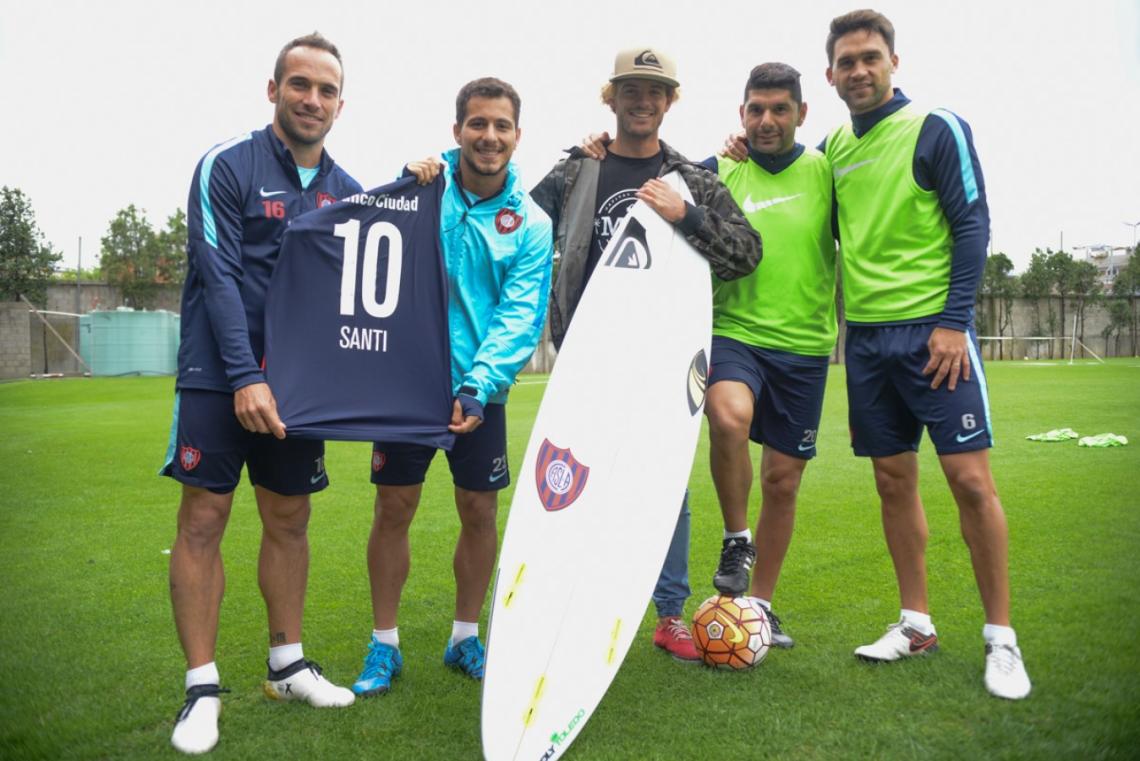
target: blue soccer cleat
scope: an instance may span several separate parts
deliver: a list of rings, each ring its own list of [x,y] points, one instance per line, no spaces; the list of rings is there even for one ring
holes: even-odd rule
[[[368,653],[365,657],[363,671],[351,687],[354,693],[363,697],[386,694],[390,689],[392,680],[401,673],[403,658],[398,648],[379,642],[374,638],[370,641]]]
[[[444,654],[444,665],[459,670],[476,680],[482,680],[484,672],[485,658],[485,648],[476,636],[471,636],[454,645],[448,644]]]

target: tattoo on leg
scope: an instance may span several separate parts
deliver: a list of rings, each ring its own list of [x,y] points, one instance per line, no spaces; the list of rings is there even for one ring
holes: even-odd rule
[[[285,632],[278,632],[271,634],[270,643],[274,645],[281,645],[286,644],[286,636]]]

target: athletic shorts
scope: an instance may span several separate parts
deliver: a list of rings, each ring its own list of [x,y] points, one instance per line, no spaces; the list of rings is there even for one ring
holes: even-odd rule
[[[458,487],[472,491],[497,491],[509,485],[510,479],[507,458],[505,404],[487,404],[484,408],[484,421],[473,432],[456,436],[453,448],[446,453],[454,483]],[[422,484],[437,448],[417,444],[376,442],[373,447],[371,482],[378,485],[400,486]]]
[[[176,392],[170,440],[164,465],[160,473],[187,485],[204,488],[214,493],[225,494],[234,491],[240,482],[242,465],[247,467],[251,483],[286,496],[310,494],[326,488],[329,482],[324,467],[324,441],[293,438],[278,440],[273,435],[253,433],[243,429],[234,412],[234,396],[230,393],[193,389],[183,389]]]
[[[730,380],[744,383],[751,389],[755,403],[750,432],[751,440],[793,457],[806,460],[815,457],[817,436],[827,378],[829,357],[806,356],[784,351],[754,347],[731,338],[714,336],[712,340],[711,361],[708,384]]]
[[[936,324],[926,323],[891,326],[866,326],[848,325],[845,352],[852,447],[857,456],[884,457],[917,450],[925,426],[939,456],[990,448],[993,442],[986,380],[974,329],[967,331],[971,375],[968,382],[960,377],[953,393],[945,379],[938,389],[930,389],[931,376],[921,374],[930,357],[927,342]]]

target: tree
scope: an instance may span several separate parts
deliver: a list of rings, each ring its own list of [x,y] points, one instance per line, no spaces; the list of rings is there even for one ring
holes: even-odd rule
[[[1034,324],[1031,332],[1040,335],[1047,328],[1050,335],[1054,334],[1056,319],[1051,300],[1054,279],[1048,261],[1053,252],[1048,248],[1044,253],[1038,248],[1032,256],[1029,266],[1020,278],[1022,295],[1032,302],[1034,317]],[[1043,298],[1046,302],[1048,312],[1046,322],[1043,326],[1040,303]],[[1050,342],[1050,358],[1054,350]]]
[[[1069,270],[1067,281],[1070,295],[1076,300],[1075,309],[1078,327],[1077,336],[1080,341],[1084,343],[1085,318],[1087,307],[1098,299],[1101,289],[1098,268],[1090,261],[1074,261]]]
[[[1053,291],[1059,296],[1060,302],[1059,325],[1062,337],[1068,328],[1068,324],[1066,320],[1066,297],[1071,291],[1071,283],[1074,261],[1071,255],[1064,251],[1050,252],[1045,263],[1051,278]],[[1051,323],[1051,335],[1056,335],[1056,325]]]
[[[1005,329],[1009,326],[1012,319],[1012,301],[1014,294],[1014,280],[1011,276],[1014,265],[1007,255],[1000,252],[987,257],[979,292],[989,298],[990,306],[986,331],[993,331],[1000,337],[1005,336]],[[1004,349],[1001,341],[998,341],[998,359],[1004,359]]]
[[[1131,349],[1133,356],[1137,356],[1137,334],[1140,327],[1140,317],[1137,313],[1136,304],[1137,298],[1140,294],[1140,245],[1139,243],[1129,255],[1127,263],[1120,271],[1113,282],[1113,295],[1127,298],[1128,308],[1128,322],[1130,337]]]
[[[1119,350],[1120,336],[1123,329],[1130,324],[1130,306],[1125,299],[1113,298],[1107,302],[1108,323],[1102,332],[1105,342],[1105,356],[1115,355],[1119,356]],[[1115,337],[1114,345],[1110,348],[1109,339]]]
[[[36,222],[30,200],[20,189],[4,186],[0,191],[0,300],[17,300],[21,294],[30,301],[42,304],[46,296],[46,282],[53,272],[54,266],[62,257],[45,239]]]
[[[135,307],[147,307],[153,303],[159,286],[159,246],[157,237],[143,210],[137,209],[133,204],[119,211],[109,225],[108,234],[101,239],[101,267],[104,276],[108,282],[119,287],[125,303]]]
[[[185,279],[187,264],[186,250],[187,242],[186,214],[179,207],[174,214],[167,218],[167,228],[157,234],[158,251],[157,266],[158,278],[160,282],[167,284],[181,285]]]

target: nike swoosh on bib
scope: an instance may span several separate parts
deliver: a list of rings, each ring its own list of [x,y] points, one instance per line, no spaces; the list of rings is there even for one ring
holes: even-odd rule
[[[803,193],[799,193],[791,196],[780,197],[754,202],[752,200],[750,196],[746,196],[742,208],[745,213],[753,213],[769,207],[777,205],[794,199],[800,197]]]
[[[286,193],[286,190],[272,191],[266,191],[263,186],[259,190],[260,196],[266,198]]]
[[[877,157],[858,162],[844,167],[836,167],[833,171],[834,176],[836,179],[840,178],[853,171],[868,164],[872,163],[878,160]]]

